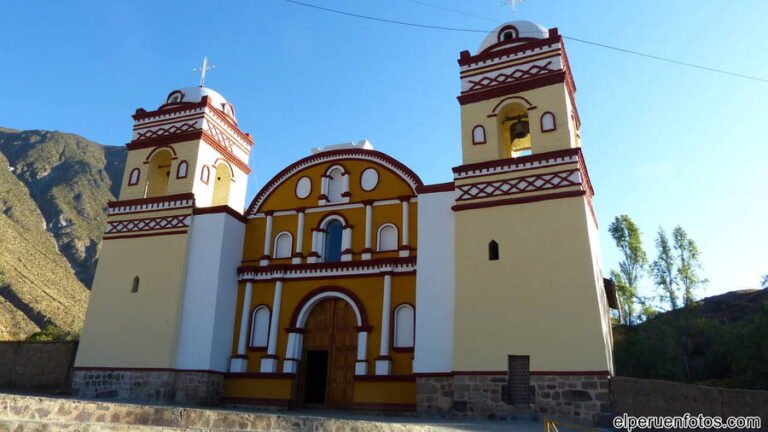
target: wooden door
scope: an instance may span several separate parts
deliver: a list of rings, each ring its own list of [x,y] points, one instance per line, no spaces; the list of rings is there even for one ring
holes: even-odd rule
[[[303,347],[302,383],[301,400],[304,405],[337,408],[349,407],[353,401],[354,374],[357,343],[356,320],[354,309],[342,299],[328,299],[320,302],[314,307],[306,323]],[[324,376],[318,376],[318,366],[326,371]]]

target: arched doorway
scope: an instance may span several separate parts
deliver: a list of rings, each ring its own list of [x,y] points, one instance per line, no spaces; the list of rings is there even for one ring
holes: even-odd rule
[[[301,369],[299,399],[300,404],[311,407],[338,408],[345,408],[352,405],[358,332],[355,327],[357,321],[354,309],[342,298],[327,298],[317,303],[312,309],[304,327],[302,364]]]

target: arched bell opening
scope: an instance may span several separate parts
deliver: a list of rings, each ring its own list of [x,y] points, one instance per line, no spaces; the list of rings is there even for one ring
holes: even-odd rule
[[[216,165],[216,169],[214,179],[214,185],[212,202],[212,206],[224,205],[228,204],[229,200],[230,186],[232,182],[233,176],[231,168],[225,162],[221,162]]]
[[[145,193],[145,197],[155,197],[167,194],[168,187],[171,168],[172,154],[169,150],[161,149],[154,153],[149,161],[149,165]]]
[[[515,101],[504,106],[499,112],[498,116],[499,146],[499,158],[505,158],[514,157],[526,154],[530,154],[532,145],[531,138],[529,116],[526,107]]]

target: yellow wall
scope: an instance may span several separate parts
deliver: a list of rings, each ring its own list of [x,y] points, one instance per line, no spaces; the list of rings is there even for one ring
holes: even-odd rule
[[[294,384],[295,380],[290,378],[245,377],[227,377],[224,381],[222,396],[228,398],[280,399],[291,400],[293,392]]]
[[[612,370],[605,348],[600,305],[601,286],[597,286],[595,268],[588,230],[588,211],[585,197],[576,197],[509,206],[503,206],[456,212],[456,288],[454,369],[460,371],[507,370],[507,355],[531,355],[531,370],[557,371]],[[488,261],[488,242],[493,239],[499,243],[500,260]]]
[[[416,404],[416,381],[358,381],[356,380],[354,384],[354,403],[411,404]]]
[[[212,202],[212,206],[224,205],[228,203],[229,199],[230,187],[232,180],[232,173],[228,165],[222,162],[216,166],[215,173],[212,173],[214,186]]]
[[[186,234],[161,237],[145,237],[130,239],[104,240],[84,325],[76,362],[77,367],[131,367],[170,368],[174,367],[183,283],[186,272],[186,252],[188,240]],[[139,292],[131,293],[133,279],[137,274],[140,278]]]
[[[575,126],[571,120],[568,96],[564,84],[556,84],[545,87],[521,92],[515,95],[523,97],[536,107],[528,110],[530,125],[530,135],[531,149],[534,154],[578,146],[578,141],[573,139]],[[498,145],[500,136],[503,132],[498,129],[498,116],[488,117],[499,103],[510,96],[503,96],[461,106],[462,136],[462,162],[466,164],[494,160],[510,156],[501,156],[504,152],[499,149],[504,147]],[[550,132],[542,132],[540,126],[540,116],[547,111],[551,112],[555,115],[557,130]],[[477,125],[482,125],[486,131],[487,144],[472,145],[472,130]],[[527,107],[526,103],[520,99],[511,99],[500,106],[499,111],[503,110],[507,103],[520,104]]]

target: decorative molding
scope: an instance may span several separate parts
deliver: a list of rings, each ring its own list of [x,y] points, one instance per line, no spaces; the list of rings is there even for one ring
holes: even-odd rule
[[[167,216],[115,221],[108,221],[104,235],[148,231],[154,231],[175,228],[189,228],[191,216],[187,215],[179,215]]]
[[[528,176],[486,182],[482,182],[457,185],[456,188],[459,194],[455,201],[462,201],[483,198],[503,196],[561,188],[565,187],[582,186],[582,179],[580,170],[577,168],[574,169],[530,175]]]
[[[194,194],[190,193],[179,194],[156,197],[127,200],[123,200],[108,202],[107,215],[115,215],[142,212],[150,211],[169,210],[190,207],[194,205]]]
[[[555,193],[543,194],[517,198],[511,198],[496,200],[492,200],[473,203],[460,204],[452,206],[452,211],[460,211],[491,207],[500,206],[523,204],[549,200],[567,198],[584,196],[587,193],[583,190],[576,190],[574,191],[570,191]]]
[[[242,281],[259,281],[272,280],[276,278],[284,278],[285,280],[327,277],[355,277],[363,275],[376,275],[386,272],[392,272],[396,274],[406,274],[416,271],[416,257],[396,258],[379,258],[363,261],[351,261],[328,263],[278,264],[263,266],[242,266],[238,268],[238,279]]]
[[[195,207],[193,210],[193,215],[217,214],[222,213],[226,214],[232,217],[242,223],[246,223],[247,219],[241,214],[236,210],[232,208],[227,205],[219,205],[221,206],[203,207]]]
[[[455,186],[454,182],[444,182],[446,183],[441,183],[421,186],[420,188],[417,188],[417,193],[420,194],[436,193],[441,192],[449,192],[455,190]]]
[[[358,149],[342,149],[317,153],[304,158],[288,166],[272,178],[257,194],[249,206],[247,212],[248,216],[257,214],[265,199],[281,184],[294,174],[308,167],[319,164],[344,159],[366,160],[376,163],[407,181],[414,192],[423,182],[412,170],[400,162],[383,153],[374,150]]]
[[[580,148],[567,149],[516,157],[462,165],[452,168],[453,173],[456,180],[473,177],[491,175],[537,168],[541,168],[566,163],[573,163],[582,161],[583,159]]]
[[[493,76],[485,76],[476,80],[467,79],[468,88],[463,92],[470,92],[485,89],[496,86],[515,82],[551,73],[555,73],[559,69],[554,69],[550,66],[554,62],[550,61],[542,65],[534,64],[525,69],[521,68],[515,69],[509,72],[501,72]]]

